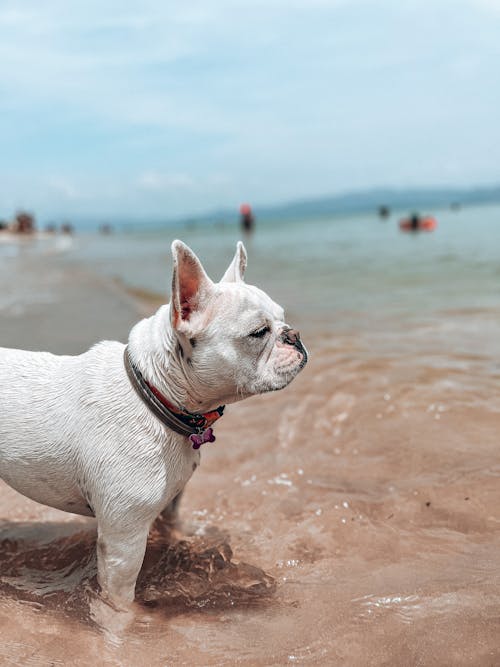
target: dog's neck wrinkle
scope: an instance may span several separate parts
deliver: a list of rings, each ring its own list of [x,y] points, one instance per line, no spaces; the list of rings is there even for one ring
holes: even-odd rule
[[[213,392],[201,387],[193,376],[185,355],[181,351],[177,338],[170,324],[169,306],[162,306],[154,315],[137,323],[132,330],[129,337],[129,349],[132,360],[146,380],[152,385],[170,402],[176,407],[194,413],[206,412],[216,408],[223,402],[218,397],[212,396]]]
[[[169,376],[165,376],[165,381],[169,383],[171,377],[177,383],[183,396],[182,402],[179,406],[188,411],[194,413],[202,413],[217,408],[222,402],[216,398],[210,401],[208,394],[207,388],[203,386],[195,375],[185,352],[183,352],[173,332],[170,333],[175,344],[170,348],[173,352],[170,357]]]
[[[129,337],[129,349],[132,360],[146,380],[162,393],[169,402],[180,408],[186,404],[187,394],[183,381],[183,374],[180,368],[176,340],[170,324],[168,306],[163,306],[151,317],[140,321],[132,330]]]
[[[206,395],[201,393],[199,385],[190,374],[184,357],[182,357],[178,359],[179,367],[179,372],[183,375],[185,386],[185,397],[186,395],[184,406],[189,411],[199,413],[214,409],[220,404],[220,401],[207,401]]]

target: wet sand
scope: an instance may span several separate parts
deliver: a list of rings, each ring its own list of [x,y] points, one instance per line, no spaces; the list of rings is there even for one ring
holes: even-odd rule
[[[12,294],[12,304],[0,312],[0,346],[49,351],[58,354],[79,354],[95,342],[105,339],[126,341],[129,330],[148,307],[115,283],[84,271],[75,266],[70,269],[59,262],[57,257],[30,256],[20,261],[15,274],[9,282],[2,284],[3,296]]]
[[[230,406],[217,428],[217,442],[202,451],[202,463],[186,489],[181,508],[182,528],[179,533],[159,524],[153,532],[138,590],[135,618],[128,630],[102,629],[95,610],[94,522],[32,503],[4,485],[0,490],[0,624],[1,630],[0,663],[20,665],[353,665],[500,665],[500,510],[498,436],[500,429],[500,344],[498,312],[444,312],[441,319],[420,322],[403,335],[399,322],[380,319],[375,326],[349,331],[324,330],[299,321],[312,358],[306,369],[287,390]],[[52,282],[52,302],[1,320],[0,344],[77,353],[101,337],[125,339],[129,327],[139,315],[139,301],[83,272],[60,276],[66,270],[55,261],[46,265],[44,279]],[[28,270],[24,280],[35,280]]]

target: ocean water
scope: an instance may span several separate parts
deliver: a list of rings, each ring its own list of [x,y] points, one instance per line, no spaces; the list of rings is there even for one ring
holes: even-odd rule
[[[430,316],[444,310],[470,308],[485,308],[498,306],[498,284],[500,277],[500,206],[485,206],[454,211],[443,210],[438,213],[438,230],[433,233],[403,233],[398,230],[396,216],[381,221],[373,215],[260,222],[253,237],[243,237],[249,256],[247,280],[268,289],[289,311],[319,325],[342,327],[357,326],[359,316],[366,317],[366,323],[393,316],[401,320]],[[212,279],[217,281],[233,254],[236,241],[242,237],[237,226],[190,226],[122,233],[105,236],[82,234],[72,241],[65,239],[49,240],[15,246],[0,243],[0,271],[13,271],[27,255],[59,253],[69,263],[77,262],[91,271],[123,281],[126,285],[147,290],[168,298],[171,278],[170,243],[175,238],[183,239],[198,254]]]
[[[311,359],[288,389],[230,406],[217,426],[217,442],[202,452],[202,464],[187,486],[181,507],[182,534],[153,532],[137,593],[136,617],[127,627],[117,628],[115,620],[96,615],[93,589],[95,529],[92,524],[33,503],[0,486],[0,619],[3,635],[0,656],[6,664],[213,665],[383,665],[500,665],[500,555],[500,206],[437,212],[438,228],[434,233],[406,234],[399,232],[395,217],[382,221],[373,216],[260,223],[254,236],[245,240],[249,255],[248,278],[285,306],[290,323],[300,328]],[[29,311],[44,298],[55,313],[61,283],[68,291],[78,270],[116,281],[168,296],[171,270],[170,241],[178,236],[196,251],[214,280],[222,275],[234,252],[238,228],[198,227],[99,236],[79,235],[62,247],[48,242],[8,250],[0,245],[1,321],[18,318],[21,327]],[[53,322],[71,341],[76,323]],[[34,346],[39,334],[35,325],[27,332]],[[88,345],[94,332],[90,321]]]

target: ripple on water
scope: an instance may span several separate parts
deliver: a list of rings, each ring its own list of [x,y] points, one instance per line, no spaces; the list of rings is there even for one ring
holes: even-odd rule
[[[252,606],[270,601],[276,590],[275,580],[262,569],[248,563],[235,561],[228,540],[207,530],[203,536],[194,536],[187,540],[175,541],[166,529],[162,533],[154,530],[151,535],[144,565],[137,585],[136,596],[139,601],[167,606],[173,612],[180,608],[191,609]],[[25,534],[31,538],[27,541],[11,536],[0,541],[0,562],[1,566],[0,591],[7,597],[35,606],[38,611],[61,609],[70,614],[75,611],[79,616],[96,589],[95,532],[79,532],[40,544],[32,543],[32,529],[28,527]]]
[[[403,623],[411,623],[415,616],[415,612],[419,610],[422,603],[418,595],[396,595],[378,596],[370,594],[353,600],[353,603],[361,609],[355,614],[359,619],[368,621],[379,615],[387,613],[394,613]]]
[[[137,594],[144,601],[191,608],[218,607],[259,604],[271,598],[276,589],[275,580],[262,569],[247,563],[234,561],[231,547],[227,541],[210,544],[200,542],[192,543],[182,540],[163,549],[159,558],[153,566],[145,570],[138,582]]]

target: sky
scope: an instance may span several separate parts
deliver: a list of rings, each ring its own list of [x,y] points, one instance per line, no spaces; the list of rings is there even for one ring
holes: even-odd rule
[[[0,218],[10,217],[17,208],[25,207],[41,218],[171,218],[238,206],[242,200],[262,205],[381,186],[399,187],[491,184],[500,182],[500,0],[159,0],[84,0],[0,0]]]

